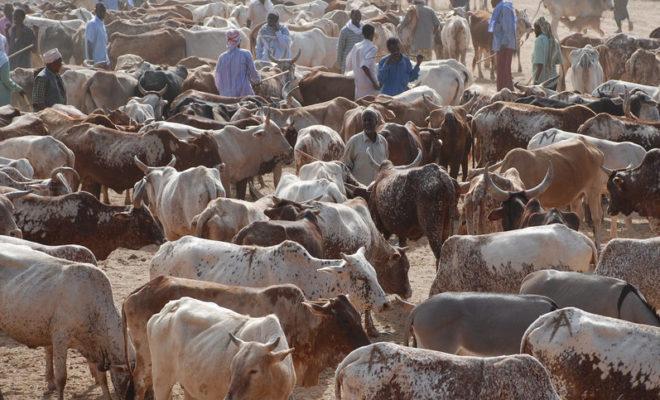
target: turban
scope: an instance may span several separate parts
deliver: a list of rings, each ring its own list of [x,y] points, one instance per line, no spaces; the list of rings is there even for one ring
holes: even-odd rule
[[[231,49],[238,47],[241,38],[240,37],[240,32],[237,30],[233,29],[228,31],[227,31],[226,35],[227,43],[228,48]]]
[[[43,60],[45,64],[49,64],[54,62],[62,58],[60,51],[56,48],[48,51],[42,55]]]

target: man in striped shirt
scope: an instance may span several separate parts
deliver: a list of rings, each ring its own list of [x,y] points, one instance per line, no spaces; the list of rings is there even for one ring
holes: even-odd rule
[[[355,8],[350,14],[350,19],[345,26],[341,29],[338,41],[337,50],[337,63],[342,73],[346,72],[345,71],[346,57],[355,44],[361,42],[364,38],[362,34],[361,19],[361,12]]]

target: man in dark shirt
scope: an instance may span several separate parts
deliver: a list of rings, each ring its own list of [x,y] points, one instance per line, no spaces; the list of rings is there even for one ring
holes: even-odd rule
[[[42,55],[43,59],[46,66],[35,78],[32,97],[33,101],[33,110],[36,112],[52,106],[56,104],[66,104],[66,94],[63,82],[59,74],[63,63],[62,57],[58,49],[52,49]]]
[[[8,44],[10,56],[15,53],[31,45],[35,46],[31,50],[25,51],[13,57],[11,61],[13,68],[19,67],[24,68],[31,68],[31,54],[37,50],[35,36],[32,30],[24,25],[24,20],[26,15],[24,10],[20,9],[16,9],[13,14],[13,24],[9,30]]]

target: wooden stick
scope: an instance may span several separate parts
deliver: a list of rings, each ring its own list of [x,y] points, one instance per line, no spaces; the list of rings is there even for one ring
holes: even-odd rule
[[[33,48],[34,46],[34,44],[32,44],[28,46],[20,50],[19,50],[12,54],[8,56],[9,59],[13,58],[13,57],[18,55],[24,52]]]
[[[289,73],[289,71],[286,71],[279,73],[265,78],[260,81],[263,82],[268,80],[273,79],[275,78]]]

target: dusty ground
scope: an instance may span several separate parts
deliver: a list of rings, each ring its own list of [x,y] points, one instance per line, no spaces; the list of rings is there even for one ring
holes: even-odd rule
[[[6,400],[14,400],[50,398],[53,397],[45,393],[43,349],[32,350],[17,343],[0,333],[0,388]],[[156,248],[146,248],[139,251],[117,250],[106,260],[98,265],[109,275],[118,308],[126,295],[148,280],[148,263]],[[435,274],[434,259],[425,239],[412,244],[408,255],[411,263],[410,278],[413,289],[412,301],[417,303],[426,298]],[[93,400],[102,398],[100,389],[96,387],[82,358],[73,351],[69,351],[68,379],[65,398]],[[660,22],[660,7],[657,1],[635,1],[630,2],[629,10],[635,24],[635,34],[646,37]],[[334,399],[334,391],[332,381],[333,373],[329,370],[323,375],[321,385],[307,389],[297,389],[294,393],[295,399],[302,400]],[[401,341],[401,323],[404,319],[401,313],[395,310],[385,315],[377,316],[377,322],[380,330],[384,332],[378,340]],[[514,78],[526,83],[530,75],[530,61],[533,42],[531,38],[522,47],[523,74],[514,73]],[[629,237],[651,237],[646,221],[636,220],[634,232],[623,234]],[[537,0],[513,0],[517,7],[526,8],[532,19],[538,4]],[[604,15],[603,28],[607,35],[615,32],[616,28],[610,12]],[[485,81],[478,84],[494,90],[492,83]],[[560,25],[560,36],[564,37],[569,32]],[[117,196],[113,200],[120,205],[123,197]],[[546,11],[541,9],[540,16]],[[473,60],[471,54],[467,60]],[[179,400],[183,396],[174,396]]]

